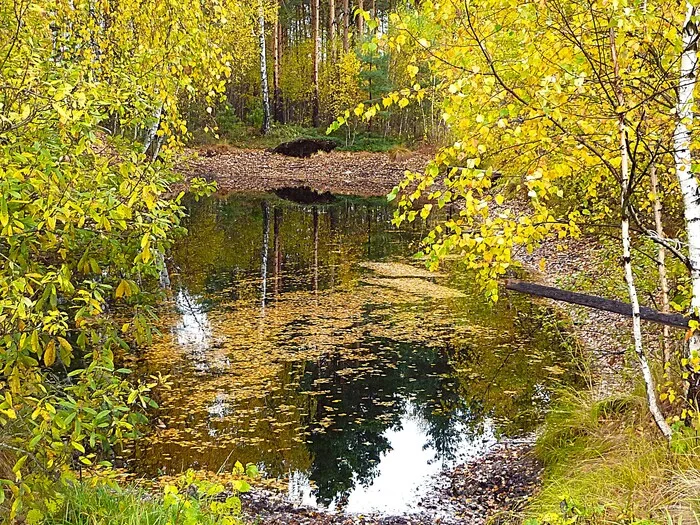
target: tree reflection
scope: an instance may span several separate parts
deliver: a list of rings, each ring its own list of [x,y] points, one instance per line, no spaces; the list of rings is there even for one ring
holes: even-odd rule
[[[267,475],[281,477],[297,470],[306,473],[316,486],[315,496],[320,503],[343,502],[359,484],[369,486],[379,475],[381,462],[392,447],[388,436],[410,420],[433,463],[458,462],[470,443],[491,434],[513,435],[530,430],[542,416],[548,390],[566,368],[565,355],[546,333],[557,326],[544,326],[538,308],[520,299],[493,308],[486,306],[465,275],[459,271],[438,279],[429,276],[406,281],[408,288],[381,285],[399,280],[368,278],[372,271],[359,265],[366,261],[407,260],[425,233],[418,225],[396,232],[390,224],[391,210],[385,204],[343,198],[328,206],[299,206],[268,197],[261,199],[207,199],[191,205],[187,236],[175,249],[178,295],[198,302],[165,318],[164,339],[146,352],[143,371],[172,373],[174,385],[159,414],[166,427],[138,445],[138,465],[144,472],[175,471],[194,465],[216,471],[230,459],[264,464]],[[193,311],[206,312],[208,338],[205,346],[193,338],[178,338],[178,328],[188,321]],[[460,291],[459,297],[437,300],[430,295],[437,282]],[[415,280],[425,284],[421,290],[409,288]]]

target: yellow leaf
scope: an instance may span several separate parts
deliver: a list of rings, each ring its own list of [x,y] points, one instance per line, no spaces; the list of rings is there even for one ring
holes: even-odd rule
[[[115,297],[118,298],[125,296],[128,297],[131,295],[131,290],[126,280],[121,280],[115,292]]]
[[[51,340],[47,345],[44,351],[44,355],[43,357],[44,363],[48,368],[54,364],[56,357],[55,341]]]
[[[72,353],[72,347],[70,343],[65,339],[62,337],[57,337],[60,346],[65,352]]]

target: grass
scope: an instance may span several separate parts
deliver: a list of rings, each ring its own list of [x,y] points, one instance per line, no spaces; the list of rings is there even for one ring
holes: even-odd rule
[[[220,124],[219,139],[216,139],[212,133],[205,133],[201,130],[194,132],[190,145],[197,146],[204,146],[216,144],[224,144],[238,148],[261,149],[272,148],[283,142],[299,137],[322,138],[338,141],[338,151],[353,151],[386,152],[398,147],[405,147],[404,143],[400,140],[392,137],[385,137],[380,134],[364,133],[357,133],[351,143],[346,143],[344,132],[337,132],[327,136],[325,130],[292,125],[273,124],[270,133],[262,135],[257,127],[249,126],[239,122],[224,126]]]
[[[132,486],[127,487],[104,485],[74,484],[65,494],[63,510],[42,522],[46,525],[162,525],[182,523],[185,515],[177,506],[166,507],[161,497]],[[219,518],[206,511],[196,500],[189,499],[191,509],[188,513],[188,519],[195,519],[187,523],[198,523],[204,525],[214,525],[222,522]]]
[[[518,517],[518,522],[552,524],[579,523],[602,524],[619,523],[700,524],[700,456],[697,448],[687,447],[684,453],[673,452],[661,437],[649,418],[642,392],[595,401],[588,393],[566,392],[547,419],[536,446],[536,452],[546,465],[542,490],[530,501],[524,514]]]

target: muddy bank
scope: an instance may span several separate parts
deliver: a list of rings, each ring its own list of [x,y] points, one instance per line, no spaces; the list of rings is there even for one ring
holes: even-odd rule
[[[325,512],[291,503],[283,493],[257,489],[242,497],[244,513],[252,519],[271,525],[420,525],[438,524],[449,525],[467,524],[480,525],[499,516],[506,516],[522,507],[541,481],[542,467],[532,452],[533,437],[520,440],[511,440],[497,445],[486,455],[474,461],[437,475],[437,489],[430,496],[417,500],[414,513],[397,516],[344,514],[341,510],[337,512]]]
[[[242,192],[272,192],[281,188],[306,186],[318,192],[367,197],[387,195],[404,177],[406,170],[421,171],[431,158],[428,153],[412,152],[388,153],[342,152],[320,153],[305,159],[289,157],[260,150],[226,148],[201,150],[198,157],[182,163],[178,169],[188,177],[198,176],[217,183],[221,193]]]

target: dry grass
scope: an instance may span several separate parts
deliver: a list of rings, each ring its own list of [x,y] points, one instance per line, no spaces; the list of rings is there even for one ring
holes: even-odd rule
[[[672,451],[650,421],[642,394],[619,396],[596,401],[587,393],[566,393],[556,410],[552,412],[538,441],[537,450],[546,467],[543,489],[531,501],[525,515],[542,523],[564,523],[575,516],[577,523],[607,524],[612,523],[633,523],[700,524],[700,449],[688,447],[683,455]]]

